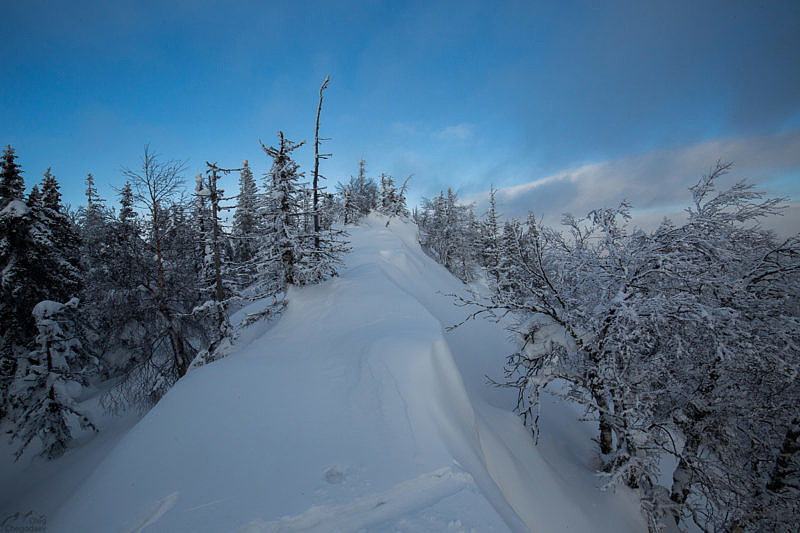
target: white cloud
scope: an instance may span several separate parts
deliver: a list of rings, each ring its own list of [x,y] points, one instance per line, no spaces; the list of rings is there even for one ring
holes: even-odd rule
[[[436,137],[440,140],[456,140],[460,141],[467,140],[473,137],[476,129],[474,125],[466,123],[460,123],[460,124],[448,126],[436,134]]]
[[[650,227],[664,216],[678,216],[691,199],[688,189],[718,160],[733,161],[736,165],[727,183],[744,178],[765,188],[771,179],[782,173],[796,173],[800,181],[800,128],[771,136],[723,138],[670,150],[659,150],[621,159],[582,166],[518,185],[500,189],[497,194],[498,209],[507,217],[523,217],[531,209],[551,224],[557,223],[563,213],[584,214],[594,208],[616,205],[624,199],[634,206],[635,223]],[[795,223],[800,222],[800,207],[795,201],[781,218],[768,221],[769,225],[783,233],[797,231]],[[488,192],[470,195],[463,199],[478,203],[478,213],[483,211]],[[787,195],[792,191],[780,190],[767,190],[770,195]]]

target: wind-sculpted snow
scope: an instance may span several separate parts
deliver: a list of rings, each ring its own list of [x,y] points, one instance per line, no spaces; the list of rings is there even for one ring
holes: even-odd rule
[[[316,531],[320,532],[341,531],[360,531],[367,527],[378,525],[422,508],[426,508],[437,502],[462,490],[472,483],[469,475],[450,468],[443,468],[400,483],[387,491],[366,495],[346,504],[334,507],[322,506],[313,506],[300,515],[283,517],[279,520],[271,522],[253,522],[242,527],[239,533],[274,533],[290,531]],[[454,526],[457,521],[450,521]]]
[[[585,462],[588,454],[569,433],[582,430],[571,411],[562,408],[566,430],[553,427],[552,438],[537,449],[516,416],[507,411],[513,400],[484,384],[483,373],[501,371],[502,356],[509,347],[500,325],[475,322],[448,334],[443,330],[465,314],[444,293],[462,290],[461,284],[419,250],[414,225],[372,216],[351,231],[353,250],[340,277],[312,287],[288,291],[288,307],[271,328],[255,325],[228,357],[189,372],[122,440],[50,522],[53,531],[399,531],[629,531],[643,528],[636,505],[624,495],[600,494]]]

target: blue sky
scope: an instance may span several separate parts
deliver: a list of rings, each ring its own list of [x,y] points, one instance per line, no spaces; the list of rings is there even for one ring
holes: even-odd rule
[[[685,197],[684,188],[719,157],[735,159],[737,168],[772,191],[800,201],[800,2],[709,2],[212,2],[208,1],[56,2],[2,0],[4,17],[0,95],[0,143],[16,147],[29,187],[50,165],[62,183],[66,202],[81,203],[86,172],[93,172],[106,197],[122,182],[121,166],[135,167],[146,142],[167,158],[190,159],[187,183],[207,159],[233,168],[246,158],[259,175],[269,168],[257,138],[269,144],[281,128],[290,138],[312,140],[318,86],[328,73],[332,78],[322,119],[322,134],[333,138],[326,148],[334,154],[322,169],[333,183],[354,174],[361,156],[373,176],[385,171],[400,178],[412,173],[411,201],[450,185],[464,197],[479,200],[490,183],[510,189],[504,197],[509,215],[531,207],[556,214],[595,199],[610,202],[625,196],[643,209],[666,209]],[[311,169],[311,147],[297,157],[304,168]]]

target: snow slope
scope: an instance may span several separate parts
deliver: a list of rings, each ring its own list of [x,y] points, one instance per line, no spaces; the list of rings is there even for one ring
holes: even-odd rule
[[[503,357],[511,348],[500,325],[476,321],[447,334],[443,329],[465,316],[444,293],[464,290],[462,285],[420,250],[413,225],[374,216],[350,231],[353,248],[341,277],[316,286],[289,291],[289,305],[274,326],[256,325],[242,335],[238,348],[228,357],[190,372],[128,433],[48,523],[49,531],[118,532],[193,531],[639,531],[644,530],[634,495],[601,493],[587,463],[592,460],[591,428],[580,424],[574,411],[555,403],[547,406],[541,443],[537,448],[510,409],[514,396],[485,384],[484,374],[500,375]]]

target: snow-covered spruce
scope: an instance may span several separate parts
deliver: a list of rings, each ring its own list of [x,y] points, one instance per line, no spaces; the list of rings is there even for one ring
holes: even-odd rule
[[[399,189],[395,186],[393,177],[382,173],[379,195],[378,211],[391,219],[393,217],[410,217],[406,204],[405,192],[410,176]]]
[[[10,392],[11,415],[14,426],[12,437],[18,444],[15,456],[18,460],[35,439],[41,444],[40,455],[48,459],[57,458],[63,454],[72,439],[75,423],[82,429],[98,430],[86,414],[81,411],[74,400],[75,393],[80,391],[98,361],[86,351],[80,338],[80,328],[76,323],[75,314],[79,301],[75,297],[64,304],[52,301],[42,301],[33,308],[33,314],[38,332],[35,349],[18,361],[16,376]]]
[[[235,211],[233,217],[231,236],[234,251],[232,259],[236,270],[236,280],[239,287],[248,287],[254,280],[254,272],[249,268],[251,263],[257,254],[261,232],[261,218],[258,213],[260,198],[254,177],[248,161],[244,159],[239,180],[239,192]]]
[[[337,186],[337,195],[342,207],[342,213],[341,218],[345,224],[356,224],[362,218],[378,207],[378,191],[377,186],[374,180],[366,176],[366,162],[360,158],[358,177],[353,177],[345,184],[339,183]]]
[[[267,147],[262,144],[262,149],[272,160],[272,166],[266,177],[267,193],[262,211],[265,237],[257,258],[259,281],[263,286],[262,293],[269,294],[283,293],[288,285],[303,285],[315,283],[335,275],[343,253],[348,250],[343,232],[329,229],[316,233],[303,219],[308,213],[302,205],[303,188],[299,180],[303,175],[290,153],[303,145],[286,139],[280,131],[278,147]]]
[[[472,205],[464,205],[458,202],[457,194],[448,188],[446,194],[442,192],[432,199],[423,198],[421,208],[415,210],[414,219],[419,227],[421,244],[435,259],[462,281],[469,281],[474,279],[478,263],[476,259],[479,235]]]

